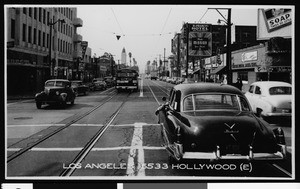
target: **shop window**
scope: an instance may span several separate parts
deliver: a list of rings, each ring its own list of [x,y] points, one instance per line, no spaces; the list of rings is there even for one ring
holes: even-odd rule
[[[30,43],[32,42],[31,38],[32,40],[31,34],[32,36],[32,28],[30,25],[28,28],[28,42]]]

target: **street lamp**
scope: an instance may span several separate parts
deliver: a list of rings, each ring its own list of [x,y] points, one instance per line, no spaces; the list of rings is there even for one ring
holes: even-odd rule
[[[53,79],[54,75],[54,69],[53,65],[54,66],[51,58],[52,48],[51,46],[52,42],[51,44],[52,40],[52,26],[53,26],[58,22],[65,23],[65,20],[63,19],[58,19],[58,20],[54,22],[50,22],[49,20],[48,25],[50,26],[50,30],[49,43],[49,58],[50,70],[50,74]]]

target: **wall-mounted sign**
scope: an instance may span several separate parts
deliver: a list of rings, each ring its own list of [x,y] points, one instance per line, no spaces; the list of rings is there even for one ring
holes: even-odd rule
[[[250,61],[254,61],[258,59],[257,55],[257,51],[250,51],[252,52],[248,52],[242,53],[241,57],[242,61],[243,62]]]
[[[88,42],[87,41],[83,41],[81,42],[82,52],[82,60],[84,58],[88,44]]]
[[[281,28],[291,24],[292,23],[291,10],[292,9],[284,9],[282,8],[278,9],[272,8],[274,9],[267,9],[263,11],[263,13],[268,31],[269,32],[273,32],[271,31],[277,30]]]

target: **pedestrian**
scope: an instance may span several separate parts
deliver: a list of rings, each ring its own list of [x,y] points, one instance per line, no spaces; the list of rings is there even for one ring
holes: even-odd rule
[[[223,75],[223,78],[221,83],[223,84],[227,84],[227,79],[226,75]]]
[[[238,76],[237,81],[235,84],[236,87],[240,90],[242,90],[243,83],[242,82],[241,77],[240,79]]]

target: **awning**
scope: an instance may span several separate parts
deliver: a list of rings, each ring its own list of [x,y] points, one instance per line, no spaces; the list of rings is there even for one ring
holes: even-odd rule
[[[193,70],[192,74],[195,74],[201,70],[199,69],[198,69],[194,71]]]
[[[224,70],[225,66],[220,66],[218,67],[213,70],[212,70],[211,74],[217,74],[222,71]]]

